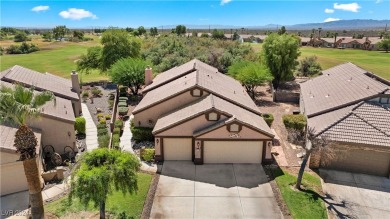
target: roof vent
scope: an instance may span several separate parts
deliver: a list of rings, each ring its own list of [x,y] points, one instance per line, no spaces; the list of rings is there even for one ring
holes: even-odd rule
[[[64,108],[66,108],[66,105],[64,105]]]
[[[352,81],[353,78],[351,76],[350,79],[347,81]]]
[[[328,94],[324,97],[330,97],[330,94]]]
[[[311,96],[310,97],[310,98],[314,98],[314,95],[313,95]]]
[[[327,75],[326,73],[326,76],[330,76],[329,72]]]
[[[236,93],[234,90],[234,95]]]
[[[65,114],[67,114],[67,111],[65,111]]]
[[[368,85],[366,89],[370,89],[370,87]]]

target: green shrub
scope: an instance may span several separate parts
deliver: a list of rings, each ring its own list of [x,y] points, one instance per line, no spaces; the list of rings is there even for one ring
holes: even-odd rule
[[[126,97],[119,97],[119,101],[126,101],[127,103],[128,98]]]
[[[116,127],[115,129],[114,127],[113,134],[119,134],[120,136],[121,129],[119,127]]]
[[[100,124],[100,123],[97,125],[97,129],[106,129],[107,128],[106,124]]]
[[[272,114],[268,113],[264,113],[263,115],[262,113],[262,116],[265,121],[268,125],[270,128],[274,120],[274,116]]]
[[[106,124],[106,120],[104,118],[100,118],[102,119],[99,119],[99,123],[102,124]]]
[[[98,136],[103,135],[109,134],[108,133],[108,132],[107,128],[103,129],[99,129],[97,130]]]
[[[297,115],[284,115],[283,118],[283,122],[286,128],[289,129],[293,129],[301,131],[303,131],[306,126],[307,123],[306,118],[303,114],[299,114]]]
[[[112,142],[113,144],[118,143],[120,142],[120,138],[119,134],[114,134],[112,137]]]
[[[127,115],[128,111],[128,107],[118,107],[118,111],[119,115],[123,115],[121,116],[126,115]]]
[[[109,109],[112,109],[114,104],[114,100],[108,100]]]
[[[154,141],[154,137],[152,133],[153,128],[139,127],[131,127],[131,131],[133,135],[133,139],[136,141]]]
[[[87,91],[83,91],[82,93],[82,97],[86,98],[87,97],[89,96],[89,92]]]
[[[120,86],[119,88],[119,92],[127,92],[128,88],[128,86]]]
[[[110,114],[106,114],[105,117],[106,120],[110,120],[111,119],[111,115]]]
[[[77,117],[75,121],[75,130],[76,130],[78,134],[85,134],[86,130],[86,121],[84,117]]]
[[[28,44],[24,42],[19,46],[17,45],[13,45],[9,46],[6,50],[8,55],[9,54],[26,54],[38,51],[40,50],[36,45],[32,44]]]
[[[98,112],[97,117],[99,120],[104,117],[104,114],[103,113],[99,113]]]
[[[142,154],[141,152],[141,158],[146,161],[148,162],[152,161],[152,160],[154,157],[155,153],[155,149],[145,149],[141,150]]]
[[[98,96],[103,92],[99,89],[92,89],[92,93],[94,96]]]
[[[118,150],[122,149],[120,148],[120,144],[118,141],[117,143],[113,143],[112,148]]]
[[[127,103],[125,102],[119,102],[118,105],[118,107],[127,107]]]
[[[115,127],[118,128],[122,129],[123,127],[123,121],[119,119],[115,121]]]
[[[98,136],[98,140],[99,148],[103,148],[108,147],[110,139],[110,136],[108,134],[104,135]]]

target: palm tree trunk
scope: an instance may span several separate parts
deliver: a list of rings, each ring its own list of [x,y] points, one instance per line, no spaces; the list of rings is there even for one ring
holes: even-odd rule
[[[31,158],[33,159],[29,159],[23,160],[23,164],[25,173],[29,187],[29,191],[31,210],[31,214],[33,219],[42,219],[44,218],[43,197],[42,199],[41,184],[40,175],[37,163],[36,158]]]
[[[301,185],[304,171],[308,160],[312,151],[313,150],[307,150],[304,158],[301,165],[298,175],[296,184],[296,188],[299,190],[301,190]]]
[[[102,201],[100,204],[100,219],[105,219],[105,201]]]

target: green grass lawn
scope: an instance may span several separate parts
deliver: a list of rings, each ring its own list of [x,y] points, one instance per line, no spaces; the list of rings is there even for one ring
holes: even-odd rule
[[[347,62],[351,62],[356,65],[362,68],[386,79],[390,80],[390,53],[386,53],[381,51],[370,51],[354,49],[342,49],[324,48],[304,47],[300,47],[301,54],[300,59],[306,57],[314,55],[318,57],[318,61],[321,65],[324,70],[337,65]],[[260,52],[262,48],[262,44],[251,44],[252,48],[257,52]]]
[[[296,181],[296,177],[287,173],[285,170],[284,173],[281,169],[277,169],[273,171],[275,179],[280,190],[283,198],[290,212],[294,218],[301,219],[310,219],[314,218],[319,219],[326,219],[327,215],[326,211],[325,204],[320,197],[321,196],[317,193],[321,193],[321,183],[319,178],[315,176],[305,173],[303,179],[303,186],[307,190],[299,191],[294,188]]]
[[[113,192],[113,194],[109,196],[106,205],[106,211],[117,215],[123,212],[128,216],[135,218],[140,218],[150,185],[152,179],[152,175],[141,173],[139,173],[138,178],[138,193],[131,195],[127,194],[124,196],[122,192]],[[68,196],[65,197],[50,203],[44,206],[46,211],[56,215],[56,216],[61,217],[71,213],[75,213],[83,211],[92,211],[98,213],[98,209],[94,207],[91,202],[86,208],[77,199],[73,199],[69,205],[68,200]]]
[[[15,65],[19,65],[42,73],[47,72],[66,78],[70,78],[71,71],[76,69],[76,63],[75,61],[79,59],[80,55],[85,53],[89,47],[99,44],[96,42],[83,42],[79,43],[61,42],[54,42],[43,47],[40,51],[28,54],[12,55],[6,55],[0,56],[0,71],[7,69]],[[96,81],[108,79],[109,76],[100,74],[98,71],[94,71],[90,74],[86,75],[81,75],[82,82]]]

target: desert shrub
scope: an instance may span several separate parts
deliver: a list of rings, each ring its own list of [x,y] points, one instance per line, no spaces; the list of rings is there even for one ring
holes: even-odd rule
[[[104,129],[102,128],[106,129],[107,128],[106,124],[100,124],[100,122],[97,126],[97,129]]]
[[[121,116],[126,115],[127,115],[128,111],[128,107],[118,107],[118,111],[119,115],[123,115]]]
[[[36,45],[32,44],[28,44],[24,42],[19,46],[17,45],[12,45],[6,49],[7,53],[10,54],[26,54],[38,51],[40,50]]]
[[[141,158],[146,161],[149,162],[154,158],[155,153],[155,149],[143,149],[141,154]]]
[[[127,107],[127,103],[125,102],[119,102],[118,105],[118,107]]]
[[[123,127],[123,121],[118,119],[118,120],[115,121],[115,127],[118,128],[122,129]]]
[[[99,123],[102,124],[106,124],[106,120],[104,118],[100,118],[102,119],[99,119]]]
[[[98,136],[98,140],[99,148],[103,148],[108,147],[110,139],[110,136],[108,134],[104,135]]]
[[[83,96],[81,97],[85,97],[84,98],[89,96],[89,92],[87,91],[83,91],[81,95]]]
[[[286,128],[288,129],[292,129],[300,131],[303,131],[305,128],[307,123],[306,118],[303,114],[299,114],[297,115],[284,115],[283,118],[283,122]]]
[[[154,141],[154,137],[152,133],[153,128],[141,127],[131,127],[131,131],[133,135],[133,139],[136,141]]]
[[[75,121],[75,130],[76,130],[78,134],[85,134],[86,130],[86,121],[84,117],[77,117]]]
[[[105,117],[106,120],[110,120],[111,119],[111,115],[110,114],[106,114]]]
[[[126,101],[127,103],[128,98],[126,97],[119,97],[119,101]]]
[[[110,98],[108,101],[109,109],[112,109],[114,104],[114,100],[110,100]]]
[[[97,117],[99,120],[103,118],[104,116],[104,114],[103,113],[99,113],[98,112]]]
[[[272,114],[268,113],[264,113],[263,115],[262,113],[262,116],[265,121],[270,128],[274,120],[274,116]]]
[[[109,134],[108,133],[108,132],[107,128],[103,129],[99,129],[97,130],[98,136],[103,135]]]
[[[92,89],[92,93],[94,96],[98,96],[103,92],[99,89]]]
[[[115,93],[110,93],[108,97],[109,100],[114,100],[115,98]]]
[[[119,134],[120,136],[121,129],[119,127],[116,127],[115,129],[114,127],[113,134]]]
[[[121,142],[120,141],[120,135],[118,134],[113,134],[112,138],[112,142],[113,144]]]

